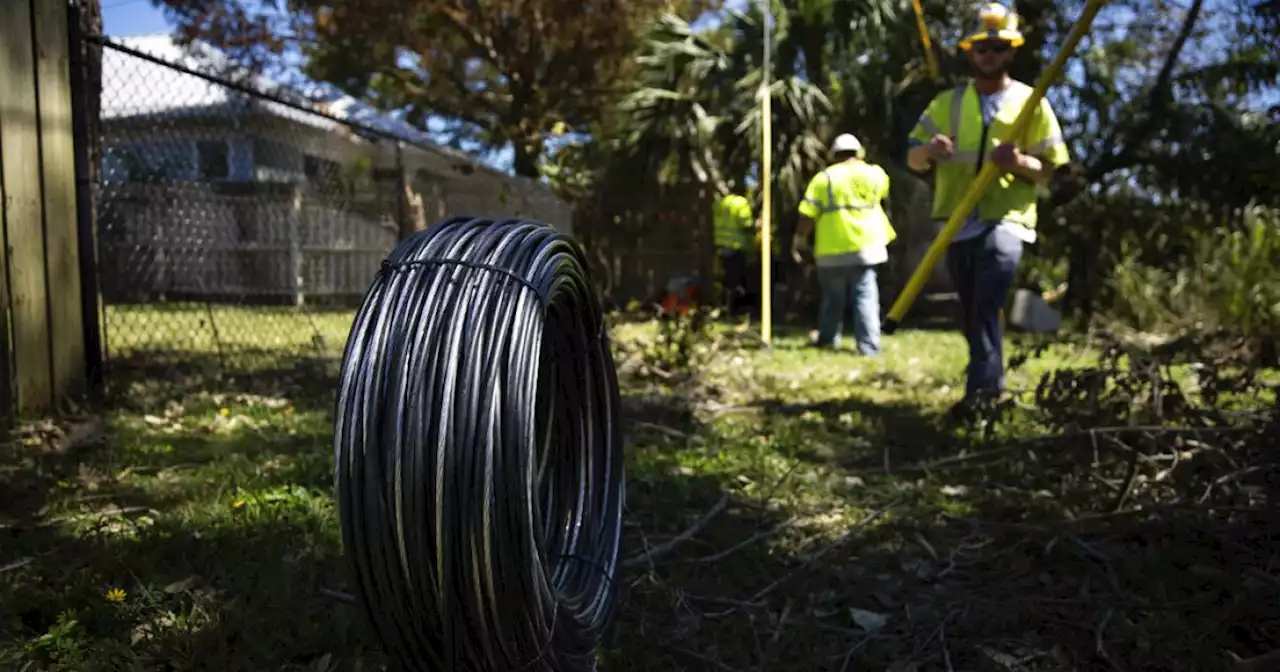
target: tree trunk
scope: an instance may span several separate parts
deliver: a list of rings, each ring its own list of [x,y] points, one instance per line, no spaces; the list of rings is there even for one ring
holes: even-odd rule
[[[513,168],[516,175],[536,179],[540,178],[539,162],[542,152],[541,138],[518,138],[513,141],[514,158],[513,163]]]
[[[1082,327],[1086,326],[1094,319],[1102,282],[1102,270],[1101,265],[1103,240],[1101,231],[1086,232],[1076,231],[1070,234],[1071,240],[1068,256],[1068,285],[1064,303],[1065,312]]]

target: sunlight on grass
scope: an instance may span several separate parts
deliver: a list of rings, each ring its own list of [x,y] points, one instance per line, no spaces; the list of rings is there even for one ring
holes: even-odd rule
[[[602,653],[601,672],[707,669],[706,659],[749,670],[759,631],[795,654],[796,669],[822,669],[868,635],[860,623],[885,621],[884,637],[868,644],[861,669],[883,669],[889,660],[912,653],[912,623],[941,623],[941,606],[975,602],[956,586],[974,584],[982,602],[1027,594],[1026,602],[996,605],[988,627],[1018,631],[1043,607],[1017,579],[1041,573],[1045,599],[1081,601],[1111,585],[1139,586],[1168,569],[1168,542],[1108,569],[1065,537],[1049,551],[1019,552],[1030,535],[1042,550],[1069,515],[1053,453],[996,446],[944,419],[962,389],[966,347],[958,333],[909,330],[885,338],[881,358],[811,350],[803,330],[783,329],[767,350],[731,325],[715,324],[693,371],[648,375],[640,365],[657,330],[654,322],[624,322],[611,329],[623,388],[628,490],[623,556],[629,560],[615,634]],[[0,594],[0,668],[102,670],[210,667],[233,669],[382,669],[383,660],[359,609],[324,596],[327,591],[354,592],[347,582],[332,486],[332,408],[337,362],[352,314],[215,308],[216,340],[206,310],[111,309],[114,328],[146,330],[138,348],[168,349],[196,359],[226,347],[279,351],[281,361],[248,377],[214,373],[150,374],[123,379],[108,418],[108,444],[63,456],[40,441],[10,444],[0,465]],[[1055,345],[1009,374],[1010,388],[1029,391],[1046,372],[1083,369],[1099,359],[1085,343]],[[1029,410],[1003,421],[994,437],[1011,441],[1049,431]],[[711,522],[657,560],[645,555],[688,529],[727,493],[732,500]],[[1133,615],[1132,628],[1175,632],[1190,622]],[[325,357],[305,364],[289,356],[314,356],[320,340]],[[1016,338],[1005,349],[1009,359],[1023,351]],[[1010,527],[977,528],[977,521],[1001,521]],[[1117,484],[1108,480],[1097,487],[1110,498]],[[1018,458],[976,459],[993,451]],[[986,669],[971,655],[966,669]]]
[[[173,303],[174,304],[112,305],[105,307],[104,338],[111,356],[126,356],[135,351],[161,351],[204,355],[225,352],[276,350],[340,355],[356,311],[282,307],[250,307]]]

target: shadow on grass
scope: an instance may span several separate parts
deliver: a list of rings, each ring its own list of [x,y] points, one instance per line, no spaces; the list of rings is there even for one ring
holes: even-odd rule
[[[152,351],[134,351],[129,357],[113,360],[109,365],[106,402],[112,407],[129,411],[141,410],[146,406],[206,391],[229,391],[233,394],[286,397],[299,409],[332,411],[339,379],[342,352],[317,352],[297,353],[279,350],[244,351],[222,355],[206,353],[175,353],[165,350]]]
[[[357,609],[321,595],[321,588],[343,589],[346,572],[332,499],[331,410],[336,371],[331,362],[301,360],[263,368],[248,376],[203,376],[207,362],[193,361],[187,370],[135,370],[116,377],[121,384],[110,400],[117,412],[105,444],[52,455],[43,446],[7,446],[0,475],[0,517],[0,669],[22,669],[28,663],[80,670],[149,669],[307,669],[326,656],[350,669],[351,661],[377,662],[373,641]],[[119,601],[108,599],[112,588],[124,590]]]
[[[806,439],[796,453],[798,457],[825,464],[837,464],[853,471],[875,473],[876,469],[892,471],[892,464],[917,462],[949,456],[962,445],[954,432],[947,429],[940,416],[908,403],[878,403],[859,397],[850,396],[842,399],[809,404],[790,403],[776,397],[762,400],[757,406],[762,414],[762,430],[772,434],[804,434]],[[885,372],[881,376],[893,377],[893,373]]]
[[[1217,669],[1223,648],[1257,654],[1278,644],[1274,522],[1256,521],[1257,514],[1220,512],[1113,513],[1105,496],[1113,486],[1080,481],[1065,484],[1062,476],[1091,459],[1083,446],[987,446],[947,430],[935,415],[901,403],[874,403],[856,397],[812,406],[765,400],[741,418],[697,412],[690,397],[666,392],[660,384],[632,385],[624,399],[629,484],[617,621],[601,655],[601,672],[882,669],[913,662],[920,670]],[[321,588],[347,589],[330,489],[332,393],[336,384],[336,363],[320,359],[263,366],[251,374],[211,380],[191,371],[152,370],[135,377],[114,397],[131,418],[118,424],[106,448],[42,457],[37,466],[0,474],[5,518],[25,523],[0,530],[0,669],[21,669],[25,661],[64,661],[70,669],[311,669],[327,655],[342,670],[381,662],[363,613],[319,594]],[[1223,523],[1223,515],[1253,516],[1253,529]],[[1005,450],[987,457],[943,462],[986,450]],[[118,604],[104,598],[119,586],[128,596]],[[874,524],[854,524],[893,503]],[[223,424],[242,416],[254,421],[237,427]],[[1097,469],[1097,476],[1114,483],[1117,474]],[[64,518],[62,525],[39,525],[40,519]]]
[[[1010,439],[994,444],[948,428],[937,415],[906,404],[874,404],[856,398],[810,406],[766,400],[755,407],[754,428],[799,464],[775,502],[742,495],[743,485],[752,480],[751,459],[733,465],[733,451],[746,450],[715,421],[678,429],[693,438],[680,441],[639,440],[633,446],[630,545],[654,546],[688,528],[727,491],[734,491],[731,505],[670,554],[632,569],[619,624],[603,670],[766,670],[945,669],[984,670],[1147,669],[1192,670],[1221,669],[1226,651],[1255,656],[1280,646],[1280,587],[1273,553],[1280,534],[1274,509],[1212,505],[1145,506],[1122,498],[1127,460],[1093,458],[1088,437]],[[831,529],[794,522],[813,515],[793,499],[804,492],[810,500],[842,501],[862,517],[892,501],[891,510],[867,527],[839,524],[851,536],[831,542]],[[885,445],[893,459],[886,470],[883,460]],[[1183,487],[1176,481],[1147,487]]]

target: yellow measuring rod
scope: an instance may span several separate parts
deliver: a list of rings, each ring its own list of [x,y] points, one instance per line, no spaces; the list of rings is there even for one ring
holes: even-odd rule
[[[772,312],[771,307],[771,293],[772,289],[771,274],[771,159],[771,96],[767,87],[762,98],[762,126],[763,130],[762,175],[761,264],[761,338],[766,345],[771,343]]]
[[[908,282],[886,316],[882,331],[886,333],[892,333],[913,304],[933,270],[968,215],[978,203],[987,187],[1000,169],[991,161],[984,163],[965,195],[958,204],[916,268]],[[1098,12],[1107,0],[1089,0],[1052,63],[1042,73],[1006,137],[1001,139],[1001,143],[1008,143],[1024,135],[1035,111],[1051,83],[1055,80],[1078,43],[1084,35]]]
[[[771,195],[772,123],[770,83],[772,38],[771,12],[770,3],[766,0],[761,3],[764,34],[761,98],[762,155],[761,162],[761,186],[762,206],[761,229],[761,339],[766,346],[771,344],[772,323],[771,238]]]
[[[936,79],[939,77],[939,70],[935,55],[932,48],[920,0],[912,0],[920,34],[923,43],[927,66],[931,78]]]

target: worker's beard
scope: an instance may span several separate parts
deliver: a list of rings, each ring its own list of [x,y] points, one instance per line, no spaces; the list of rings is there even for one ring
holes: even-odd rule
[[[971,59],[970,64],[976,78],[980,79],[996,81],[1003,80],[1009,72],[1011,63],[1007,60],[988,68],[981,68],[975,61]]]

